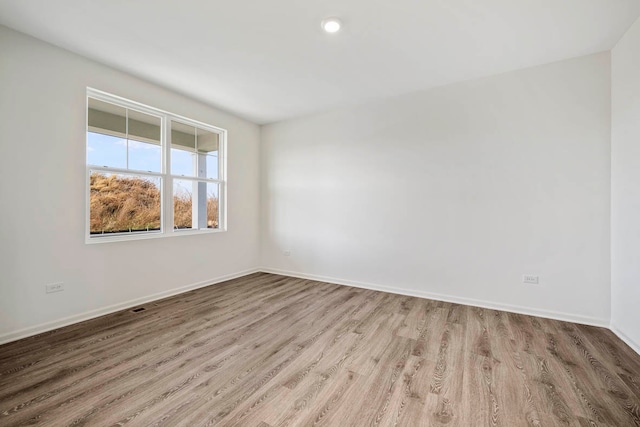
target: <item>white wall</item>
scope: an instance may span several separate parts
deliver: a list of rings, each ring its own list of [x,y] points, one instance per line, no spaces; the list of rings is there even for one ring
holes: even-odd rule
[[[259,253],[259,127],[248,122],[19,33],[0,26],[0,250],[0,342],[126,305],[130,301],[174,292],[178,288],[211,281],[256,267]],[[88,245],[84,241],[85,163],[85,98],[87,85],[172,112],[228,129],[228,233]],[[63,281],[66,288],[64,292],[46,295],[44,284]]]
[[[639,19],[613,49],[612,58],[612,254],[612,329],[640,352],[640,21]]]
[[[610,313],[610,53],[603,53],[449,86],[267,126],[262,129],[262,263],[268,270],[398,291],[608,326]],[[522,284],[522,274],[540,275],[540,285]]]

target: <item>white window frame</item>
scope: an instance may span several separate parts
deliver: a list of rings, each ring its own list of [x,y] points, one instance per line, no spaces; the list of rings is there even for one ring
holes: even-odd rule
[[[218,127],[152,107],[92,88],[87,87],[85,113],[85,163],[86,167],[85,236],[85,242],[89,244],[147,239],[154,238],[225,232],[227,228],[226,216],[227,210],[226,195],[227,191],[226,164],[227,130]],[[118,168],[101,165],[92,165],[88,163],[87,148],[87,139],[90,128],[88,122],[89,98],[91,98],[161,118],[161,169],[159,173]],[[161,179],[161,219],[160,230],[131,233],[118,233],[99,235],[90,233],[90,171],[101,171],[107,173],[156,177]],[[191,177],[171,174],[171,121],[177,122],[218,134],[218,178]],[[184,229],[174,229],[173,198],[173,179],[197,181],[218,184],[218,228]]]

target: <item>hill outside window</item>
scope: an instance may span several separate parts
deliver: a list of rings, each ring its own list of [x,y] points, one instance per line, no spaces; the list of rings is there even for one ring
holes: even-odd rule
[[[225,196],[226,190],[224,152],[226,141],[225,130],[92,89],[87,89],[87,117],[86,150],[87,180],[86,239],[88,243],[172,236],[225,230]]]

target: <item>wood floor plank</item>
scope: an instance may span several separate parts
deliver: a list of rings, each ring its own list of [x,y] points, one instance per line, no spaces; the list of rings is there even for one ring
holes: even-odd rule
[[[430,423],[435,426],[446,425],[462,425],[468,417],[465,412],[464,403],[466,399],[463,392],[466,366],[465,361],[466,356],[465,347],[466,324],[447,322],[441,337],[438,355],[432,374],[425,406],[428,412],[426,416],[430,417]]]
[[[420,327],[420,331],[415,343],[412,353],[413,356],[424,358],[431,361],[436,361],[440,350],[440,339],[447,324],[447,320],[449,315],[449,309],[438,307],[434,304],[429,304],[425,306],[424,320]]]
[[[575,325],[589,342],[593,346],[599,350],[602,356],[602,360],[607,361],[614,366],[614,370],[618,376],[636,396],[640,400],[640,360],[633,356],[635,355],[632,349],[625,344],[621,345],[615,345],[617,340],[613,333],[603,328],[592,327],[583,325]]]
[[[384,420],[396,414],[390,414],[394,396],[401,393],[403,381],[402,373],[411,354],[413,344],[412,340],[394,335],[383,349],[378,348],[370,354],[376,362],[376,368],[363,375],[366,379],[363,385],[363,393],[360,397],[360,406],[369,410],[363,413],[353,412],[344,421],[346,425],[368,425],[372,426],[389,425]]]
[[[465,390],[475,390],[474,395],[464,401],[463,413],[467,416],[465,421],[472,425],[484,425],[491,426],[502,425],[501,416],[494,378],[494,370],[499,362],[493,358],[489,336],[487,316],[487,310],[470,306],[467,310],[467,319],[464,340],[464,357],[462,367],[464,371],[463,379]]]
[[[431,425],[427,403],[427,398],[429,394],[431,381],[431,375],[435,367],[436,361],[426,359],[412,354],[407,361],[403,373],[403,383],[402,387],[403,391],[400,402],[396,403],[397,411],[395,419],[391,425],[398,426],[406,426],[410,425],[423,426],[427,426]]]
[[[571,407],[572,413],[578,413],[591,422],[606,425],[630,425],[628,418],[623,412],[617,413],[614,402],[604,393],[599,384],[595,379],[593,368],[589,363],[584,361],[581,355],[576,352],[570,339],[562,332],[563,322],[548,322],[544,319],[540,320],[546,332],[548,353],[552,356],[548,359],[548,365],[552,368],[546,372],[548,380],[544,384],[551,384],[551,375],[557,383],[564,381],[563,389],[566,405]]]
[[[112,425],[157,426],[386,426],[640,426],[640,356],[608,330],[486,309],[262,273],[258,273],[150,303],[139,313],[126,310],[0,346],[0,426],[40,425],[45,426],[108,426]]]
[[[589,366],[589,376],[582,375],[579,380],[592,384],[600,390],[599,398],[609,402],[608,407],[617,409],[618,418],[624,421],[625,425],[634,426],[640,426],[640,403],[633,392],[626,386],[609,366],[614,366],[591,346],[589,342],[585,340],[579,330],[572,324],[564,322],[558,322],[555,326],[565,345],[566,350],[585,366]],[[573,369],[573,371],[577,378],[577,372]]]
[[[529,426],[543,426],[543,419],[532,391],[533,385],[524,368],[524,363],[520,349],[517,343],[517,337],[511,327],[508,314],[500,311],[491,311],[488,317],[489,337],[490,344],[494,354],[498,357],[494,374],[494,384],[498,400],[497,404],[501,420],[507,425],[525,424]]]

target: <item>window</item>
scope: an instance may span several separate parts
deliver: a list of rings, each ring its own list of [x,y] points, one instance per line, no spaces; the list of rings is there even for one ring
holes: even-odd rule
[[[87,242],[109,241],[201,233],[225,229],[224,215],[225,209],[224,151],[227,131],[91,89],[87,89],[87,119],[86,154],[88,191],[87,202]]]

